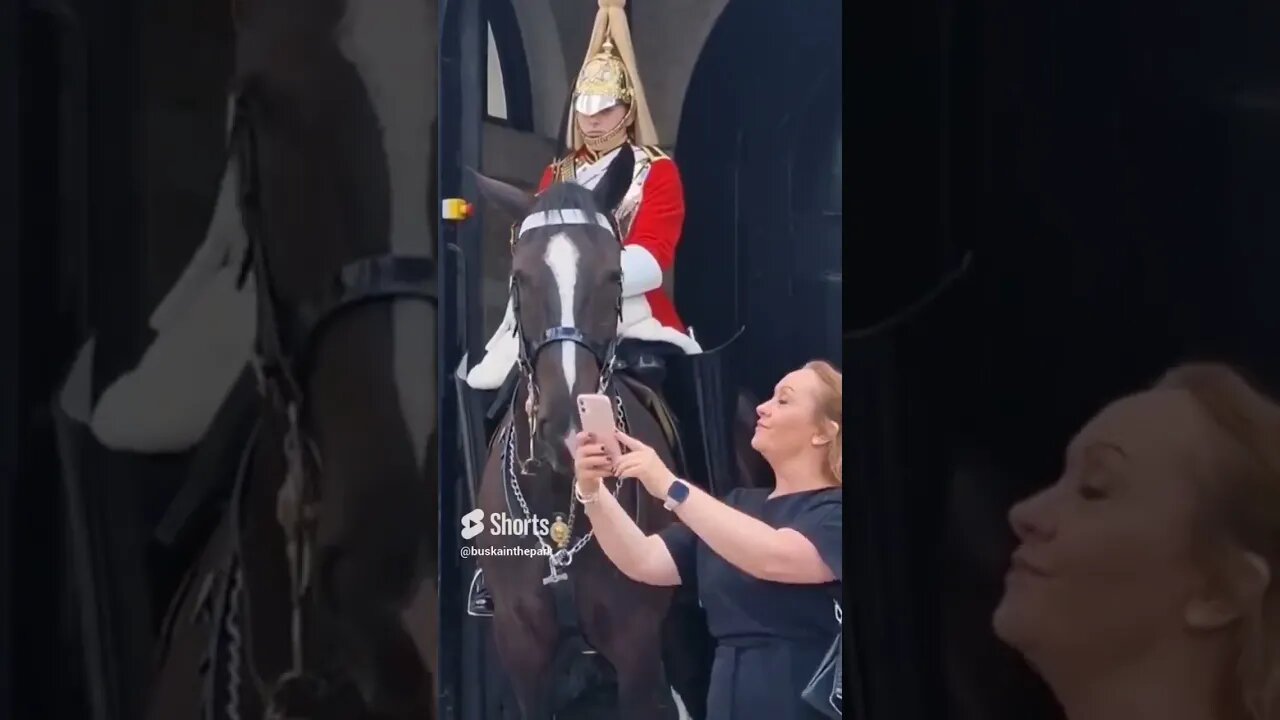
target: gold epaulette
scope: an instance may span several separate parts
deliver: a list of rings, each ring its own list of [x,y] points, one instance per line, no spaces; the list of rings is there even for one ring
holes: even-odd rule
[[[553,175],[556,181],[563,182],[570,180],[575,177],[576,173],[575,171],[576,153],[570,153],[570,154],[555,161]]]
[[[670,159],[670,157],[659,148],[656,146],[641,146],[641,149],[645,154],[651,163],[659,159]]]

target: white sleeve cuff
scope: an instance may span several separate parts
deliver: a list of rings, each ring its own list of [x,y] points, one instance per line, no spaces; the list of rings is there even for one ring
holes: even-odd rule
[[[663,280],[662,270],[657,261],[649,251],[638,245],[630,245],[623,248],[621,257],[622,283],[622,297],[631,297],[660,288]]]

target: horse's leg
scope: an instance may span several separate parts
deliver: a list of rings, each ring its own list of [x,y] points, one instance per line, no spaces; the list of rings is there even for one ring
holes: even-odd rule
[[[551,720],[553,713],[552,703],[554,683],[552,668],[557,638],[557,628],[550,599],[540,587],[538,592],[510,598],[502,597],[493,617],[493,635],[500,659],[517,696],[524,720]]]
[[[576,588],[578,609],[582,629],[587,641],[611,663],[616,673],[618,692],[618,719],[623,720],[676,720],[675,702],[663,671],[662,656],[662,626],[670,601],[671,589],[639,584],[626,578],[601,555],[589,570],[585,567],[579,571]]]
[[[588,641],[609,660],[615,669],[618,691],[618,719],[623,720],[676,720],[675,701],[663,672],[661,618],[645,612],[625,618],[613,617],[606,639],[587,628]]]

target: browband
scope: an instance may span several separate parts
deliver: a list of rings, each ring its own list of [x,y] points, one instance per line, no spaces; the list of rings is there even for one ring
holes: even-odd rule
[[[531,214],[522,223],[518,235],[523,236],[527,231],[541,227],[559,225],[598,225],[613,234],[613,228],[609,221],[604,215],[597,213],[593,217],[580,210],[574,209],[541,211]]]

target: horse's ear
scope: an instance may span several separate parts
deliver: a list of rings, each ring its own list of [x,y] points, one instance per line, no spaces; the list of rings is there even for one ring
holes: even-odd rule
[[[515,221],[519,221],[525,218],[531,210],[536,200],[535,196],[507,183],[486,176],[470,168],[466,168],[467,172],[474,178],[481,193],[487,201],[492,202]]]
[[[611,213],[616,210],[631,185],[633,179],[635,160],[634,151],[625,144],[611,163],[604,176],[598,183],[593,191],[597,204],[601,208]]]

